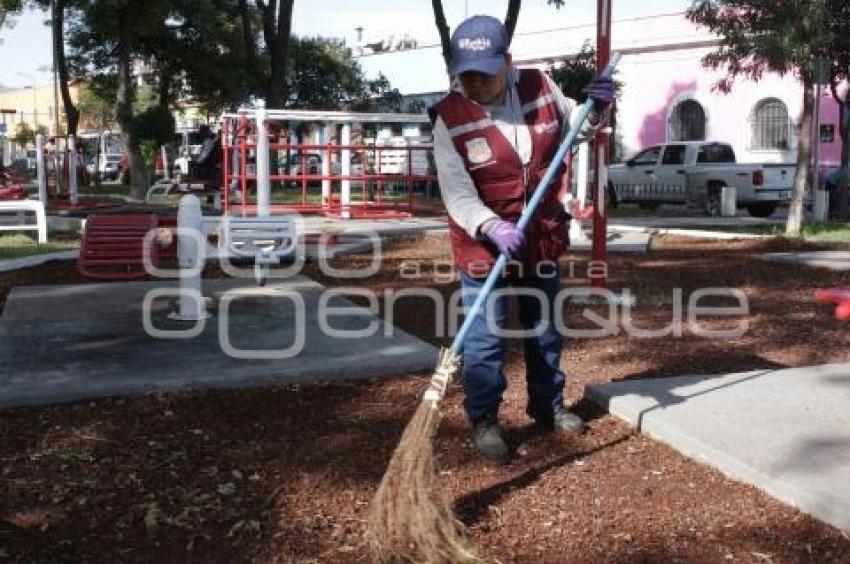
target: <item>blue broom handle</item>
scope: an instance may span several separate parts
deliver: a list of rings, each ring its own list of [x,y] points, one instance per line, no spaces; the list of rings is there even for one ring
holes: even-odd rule
[[[559,163],[564,160],[567,151],[571,149],[582,126],[588,117],[592,109],[593,101],[589,99],[580,106],[576,127],[571,129],[561,144],[545,175],[536,188],[517,224],[518,229],[524,230],[530,222],[539,204],[542,200],[559,167]],[[467,314],[465,320],[454,339],[450,348],[459,355],[462,351],[463,345],[475,317],[482,311],[484,303],[491,293],[507,263],[508,257],[501,253]],[[614,53],[609,63],[600,76],[606,78],[611,78],[620,59],[620,53]]]

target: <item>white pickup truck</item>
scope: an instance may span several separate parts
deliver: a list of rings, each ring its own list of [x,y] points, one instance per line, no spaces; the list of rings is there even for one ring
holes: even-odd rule
[[[785,164],[737,164],[733,147],[727,143],[709,142],[681,142],[657,145],[645,149],[624,163],[609,167],[609,195],[614,204],[634,202],[645,208],[654,209],[663,204],[684,204],[702,208],[712,215],[719,215],[721,194],[723,186],[735,186],[737,207],[746,208],[753,217],[769,217],[780,204],[787,204],[791,198],[796,166]]]

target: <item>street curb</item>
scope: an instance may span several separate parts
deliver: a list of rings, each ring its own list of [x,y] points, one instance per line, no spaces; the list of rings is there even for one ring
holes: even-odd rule
[[[30,256],[21,258],[4,260],[0,261],[0,273],[5,273],[20,269],[39,266],[52,261],[63,261],[76,260],[79,255],[79,250],[62,251]]]
[[[674,235],[693,238],[705,239],[734,240],[738,239],[759,240],[773,239],[775,236],[737,233],[730,233],[718,231],[675,228],[631,227],[633,226],[608,226],[609,232],[633,232],[648,233],[652,235]]]

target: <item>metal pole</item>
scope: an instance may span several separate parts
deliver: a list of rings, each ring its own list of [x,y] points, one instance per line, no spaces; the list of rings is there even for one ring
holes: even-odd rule
[[[257,109],[255,114],[256,126],[256,157],[257,199],[257,215],[261,217],[266,217],[270,216],[270,183],[269,140],[267,131],[266,116],[265,109]]]
[[[818,80],[815,89],[814,120],[813,118],[813,178],[812,189],[814,198],[814,191],[820,188],[819,174],[820,160],[820,123],[822,88],[820,81]]]
[[[36,89],[34,85],[32,85],[29,87],[32,91],[33,95],[33,108],[34,128],[37,132],[39,126],[38,121],[37,99],[36,94]]]
[[[36,134],[36,163],[38,186],[38,191],[39,199],[47,208],[48,202],[47,190],[46,165],[44,151],[44,136],[41,134]]]
[[[600,131],[596,136],[593,143],[593,153],[595,160],[595,202],[593,220],[592,261],[598,265],[607,263],[607,211],[605,205],[605,196],[607,188],[607,171],[610,144],[609,133]],[[604,69],[608,64],[610,59],[611,41],[611,20],[612,0],[597,0],[597,69]],[[605,275],[595,276],[590,279],[593,287],[605,287],[607,282]],[[594,267],[594,271],[600,270]],[[602,269],[603,273],[608,269]]]
[[[206,257],[205,239],[203,235],[203,219],[200,201],[196,196],[189,194],[181,197],[178,208],[178,225],[177,256],[180,270],[178,310],[169,315],[170,319],[181,321],[196,321],[209,318],[210,314],[205,310],[205,304],[202,294],[202,281],[201,274]]]
[[[341,144],[343,148],[341,151],[341,173],[344,178],[341,182],[341,219],[350,219],[351,215],[350,211],[351,195],[351,182],[348,176],[350,176],[350,166],[351,154],[350,150],[351,140],[351,123],[345,123],[342,125],[341,138]]]
[[[78,182],[77,173],[78,157],[76,149],[76,139],[74,135],[69,135],[67,141],[67,154],[66,158],[68,162],[68,183],[70,200],[71,204],[75,205],[79,202],[78,193]]]
[[[53,18],[52,25],[52,33],[54,38],[52,51],[53,83],[54,118],[55,132],[57,136],[60,134],[59,123],[59,111],[57,90],[58,86],[58,73],[56,57],[56,44],[63,39],[60,39],[63,30],[57,29],[55,22],[55,18]],[[56,13],[55,0],[51,0],[51,13],[53,17]]]
[[[322,153],[322,189],[321,206],[324,211],[330,206],[331,188],[331,181],[329,177],[331,170],[331,152],[330,145],[332,136],[331,131],[331,125],[326,122],[321,127],[321,144],[325,149]]]
[[[578,148],[577,158],[573,160],[575,171],[576,169],[577,187],[576,198],[583,209],[587,205],[587,194],[589,178],[589,159],[590,153],[588,143],[581,143]],[[571,242],[587,241],[582,223],[576,218],[571,222],[570,229],[570,238]]]

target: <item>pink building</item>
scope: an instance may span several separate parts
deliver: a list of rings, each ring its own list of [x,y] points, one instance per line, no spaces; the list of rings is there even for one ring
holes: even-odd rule
[[[717,37],[689,22],[681,12],[616,21],[613,26],[613,50],[623,53],[618,80],[624,84],[619,110],[619,140],[625,155],[660,142],[703,139],[728,142],[734,145],[740,162],[795,162],[804,89],[794,76],[765,75],[760,82],[738,79],[729,95],[713,89],[725,73],[704,69],[700,59],[719,45]],[[358,60],[369,75],[385,74],[403,94],[433,99],[446,89],[447,83],[439,46],[427,45],[412,50],[363,56]],[[516,34],[511,48],[515,62],[521,66],[544,66],[579,52],[584,42],[595,42],[595,24]],[[825,166],[839,163],[841,143],[838,131],[838,106],[826,92],[821,101],[822,144],[821,161]]]

